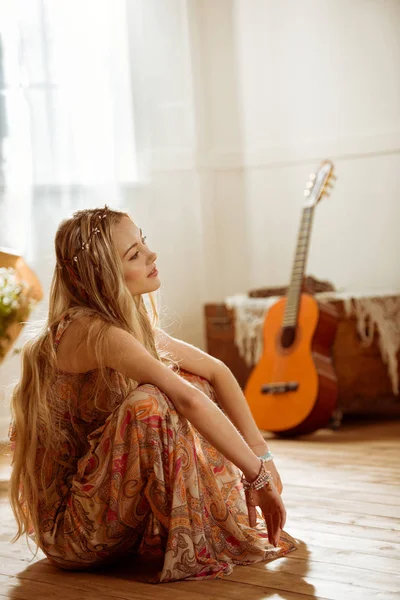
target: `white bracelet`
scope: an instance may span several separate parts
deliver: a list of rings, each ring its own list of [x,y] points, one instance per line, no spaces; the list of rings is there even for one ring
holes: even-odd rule
[[[268,462],[274,459],[276,457],[271,453],[273,452],[269,451],[267,453],[261,456],[259,456],[257,457],[265,462]]]

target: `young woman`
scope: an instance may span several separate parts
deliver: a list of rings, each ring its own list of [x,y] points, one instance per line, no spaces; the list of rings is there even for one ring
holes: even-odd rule
[[[51,288],[48,322],[42,334],[24,347],[22,377],[13,394],[11,502],[18,525],[17,540],[23,533],[31,537],[54,565],[67,569],[85,569],[106,564],[126,555],[142,560],[162,559],[162,568],[153,582],[220,577],[231,572],[234,564],[249,564],[284,555],[296,548],[293,538],[282,531],[287,516],[280,496],[282,485],[267,446],[255,424],[239,386],[227,367],[197,348],[173,338],[156,327],[157,311],[152,295],[160,286],[155,253],[149,248],[142,233],[126,213],[106,208],[79,211],[60,225],[55,238],[56,266]],[[260,506],[265,522],[257,511]],[[149,306],[143,300],[148,293]]]

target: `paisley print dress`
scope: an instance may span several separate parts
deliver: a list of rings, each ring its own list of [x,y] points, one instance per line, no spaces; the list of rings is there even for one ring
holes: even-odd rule
[[[283,531],[277,549],[269,544],[264,520],[259,517],[257,527],[250,528],[239,470],[203,438],[190,422],[177,412],[172,401],[154,385],[143,384],[128,394],[122,375],[109,369],[110,384],[104,386],[94,405],[93,392],[99,372],[95,370],[80,374],[57,371],[52,412],[65,430],[65,443],[58,456],[44,454],[44,449],[40,447],[37,456],[38,473],[45,472],[45,484],[40,489],[40,531],[31,533],[52,563],[64,569],[86,569],[103,565],[122,557],[161,561],[162,567],[152,582],[166,582],[175,580],[218,578],[231,573],[234,565],[244,565],[277,558],[296,549],[296,541]],[[206,379],[180,369],[179,374],[217,403],[213,387]],[[68,324],[68,320],[62,320],[57,330],[56,346]]]

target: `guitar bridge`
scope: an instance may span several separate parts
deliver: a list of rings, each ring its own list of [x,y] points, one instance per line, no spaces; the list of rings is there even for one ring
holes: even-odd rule
[[[261,394],[283,394],[292,391],[297,391],[299,386],[298,382],[292,381],[294,382],[280,382],[263,385],[261,388]]]

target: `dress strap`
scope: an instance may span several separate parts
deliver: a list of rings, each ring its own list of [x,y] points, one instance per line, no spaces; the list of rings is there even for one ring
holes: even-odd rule
[[[64,317],[62,317],[57,327],[56,333],[55,336],[54,345],[55,351],[57,351],[62,335],[70,323],[72,319],[67,316]]]

